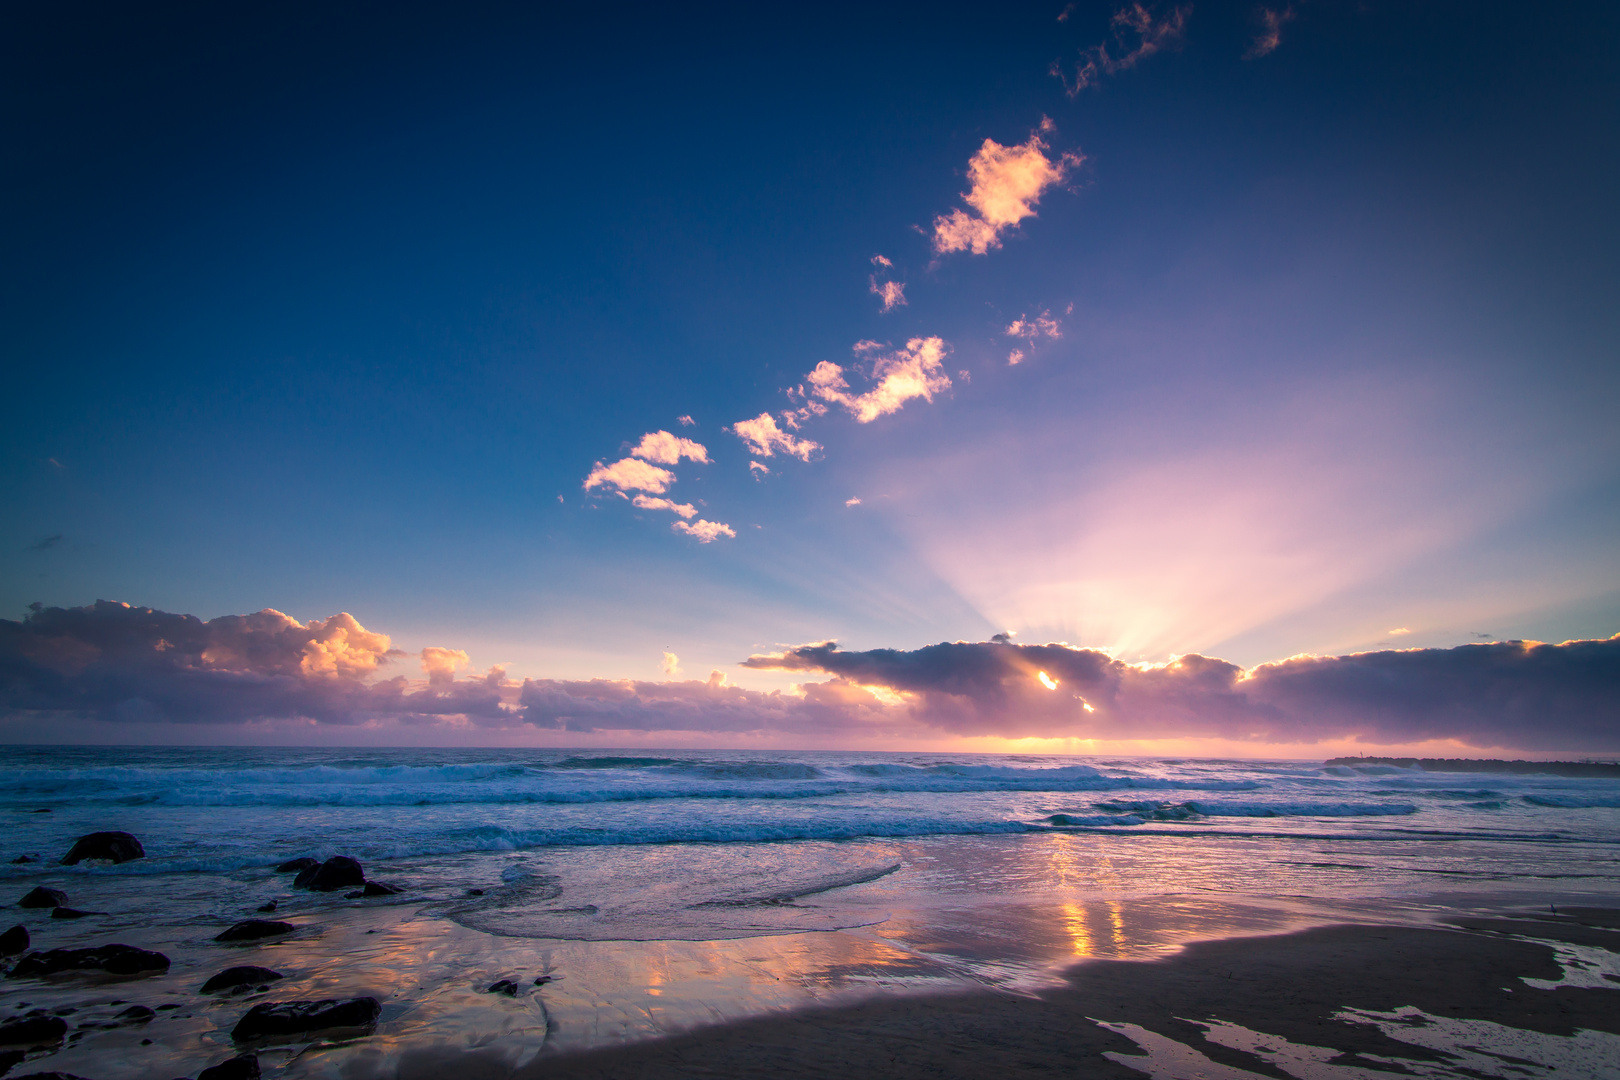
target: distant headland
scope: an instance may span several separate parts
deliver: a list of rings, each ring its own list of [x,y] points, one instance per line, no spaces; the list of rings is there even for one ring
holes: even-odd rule
[[[1569,762],[1484,759],[1432,759],[1377,757],[1338,757],[1325,761],[1324,766],[1390,766],[1402,768],[1419,768],[1428,772],[1535,774],[1574,777],[1620,777],[1620,761],[1598,762],[1587,761]]]

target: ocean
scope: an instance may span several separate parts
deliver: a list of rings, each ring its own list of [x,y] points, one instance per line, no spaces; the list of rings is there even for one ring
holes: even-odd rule
[[[1354,919],[1431,921],[1437,913],[1615,903],[1620,896],[1620,779],[1449,772],[1316,762],[862,753],[70,748],[9,747],[0,752],[0,899],[10,903],[38,884],[61,889],[90,917],[69,921],[16,912],[42,947],[119,941],[164,950],[176,967],[143,992],[185,1002],[187,1021],[152,1043],[166,1067],[193,1070],[225,1051],[233,1001],[197,1002],[196,985],[226,962],[212,935],[271,902],[300,932],[263,949],[307,994],[370,991],[384,997],[387,1034],[364,1044],[371,1057],[423,1042],[504,1036],[528,1055],[644,1038],[716,1021],[857,995],[974,986],[1033,993],[1078,959],[1159,956],[1189,941]],[[361,860],[368,878],[398,887],[399,894],[365,899],[298,891],[273,867],[288,859],[343,855]],[[127,1061],[134,1032],[93,1026],[51,1066],[98,1077],[156,1075]],[[132,997],[81,984],[45,986],[0,982],[0,1011],[40,1005],[90,1009]],[[104,829],[135,833],[147,857],[119,865],[58,865],[77,836]],[[358,1075],[351,1048],[282,1061],[284,1075]],[[518,1015],[483,991],[497,977],[547,980]]]

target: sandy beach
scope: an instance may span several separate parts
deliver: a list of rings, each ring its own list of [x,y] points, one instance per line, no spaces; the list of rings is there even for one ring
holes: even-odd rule
[[[1582,909],[1557,916],[1466,919],[1450,927],[1333,926],[1276,936],[1199,943],[1160,961],[1095,961],[1073,968],[1064,988],[1033,996],[981,994],[899,999],[760,1019],[628,1048],[539,1062],[520,1075],[575,1078],[734,1077],[1040,1077],[1060,1075],[1226,1080],[1250,1076],[1351,1079],[1373,1069],[1429,1075],[1620,1076],[1620,972],[1574,963],[1620,950],[1620,910]],[[451,1060],[426,1054],[402,1061],[400,1077],[446,1076]],[[453,1064],[460,1077],[481,1077],[474,1055],[459,1055]]]

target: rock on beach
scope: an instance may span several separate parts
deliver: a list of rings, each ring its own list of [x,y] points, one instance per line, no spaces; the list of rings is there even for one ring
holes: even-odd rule
[[[88,834],[79,838],[67,854],[61,860],[62,865],[75,865],[84,860],[107,860],[118,863],[144,858],[145,852],[139,840],[127,832],[108,831]]]
[[[31,1016],[0,1025],[0,1046],[25,1046],[30,1047],[54,1045],[66,1037],[67,1023],[62,1018],[53,1016]]]
[[[291,933],[296,929],[294,925],[283,921],[252,919],[236,923],[215,937],[215,941],[228,943],[252,941]]]
[[[317,1001],[266,1002],[256,1006],[243,1016],[232,1031],[232,1038],[238,1040],[283,1037],[332,1028],[362,1028],[374,1024],[380,1015],[380,1004],[374,997],[362,997],[350,999],[329,999]]]
[[[283,975],[276,971],[263,967],[243,965],[225,969],[208,979],[201,988],[201,992],[209,993],[241,986],[259,985],[282,979]]]
[[[294,887],[315,891],[328,892],[364,886],[365,882],[362,866],[357,860],[343,856],[335,856],[316,866],[307,868],[299,873],[294,881]]]
[[[116,975],[160,975],[169,969],[170,961],[164,954],[117,943],[95,947],[74,949],[59,949],[28,954],[7,974],[7,978],[37,978],[70,971],[101,971]]]
[[[18,907],[35,909],[42,908],[53,908],[65,905],[67,901],[67,895],[64,891],[41,886],[33,889],[18,901]]]
[[[252,1054],[242,1054],[202,1070],[199,1074],[197,1080],[259,1080],[261,1073],[257,1056]]]
[[[24,952],[30,947],[30,937],[26,928],[19,924],[0,934],[0,956],[9,956]]]
[[[320,861],[309,857],[301,857],[279,863],[275,868],[277,873],[300,873],[305,870],[320,866]]]

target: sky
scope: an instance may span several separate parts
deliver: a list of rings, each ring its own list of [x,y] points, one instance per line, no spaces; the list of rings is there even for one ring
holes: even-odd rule
[[[0,741],[769,746],[1313,755],[1349,749],[1559,753],[1620,751],[1620,154],[1620,15],[1610,4],[1348,3],[1106,3],[791,8],[463,4],[12,4],[0,17],[0,359]]]

